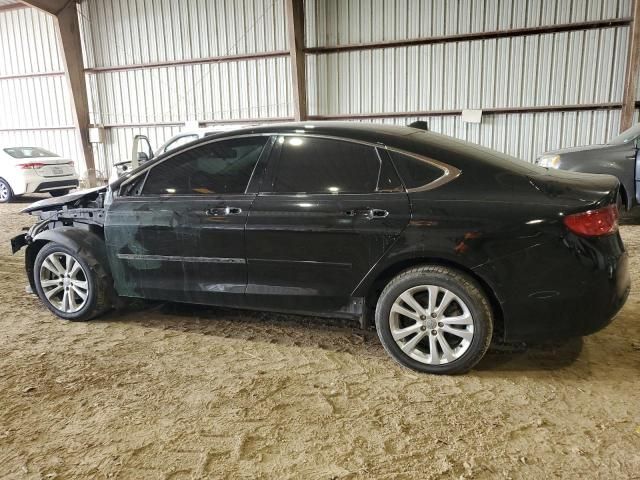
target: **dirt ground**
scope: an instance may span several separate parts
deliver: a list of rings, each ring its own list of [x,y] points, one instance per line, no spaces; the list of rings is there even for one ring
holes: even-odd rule
[[[471,374],[454,377],[419,375],[398,366],[387,357],[373,332],[363,332],[348,323],[282,315],[168,305],[148,305],[86,323],[69,323],[54,318],[34,296],[26,294],[22,255],[11,257],[7,240],[33,219],[17,213],[33,197],[18,204],[0,205],[0,478],[115,478],[162,479],[235,478],[396,478],[640,478],[640,220],[631,218],[621,230],[631,256],[634,284],[630,300],[610,327],[589,338],[508,353],[491,351]]]

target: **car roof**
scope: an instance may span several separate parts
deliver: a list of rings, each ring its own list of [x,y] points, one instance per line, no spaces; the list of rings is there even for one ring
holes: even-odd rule
[[[302,122],[294,122],[263,124],[255,126],[251,126],[207,136],[207,139],[236,135],[240,129],[243,134],[311,134],[341,137],[354,140],[358,140],[370,143],[385,144],[414,134],[427,133],[423,130],[405,126],[357,122],[315,121],[306,121]]]

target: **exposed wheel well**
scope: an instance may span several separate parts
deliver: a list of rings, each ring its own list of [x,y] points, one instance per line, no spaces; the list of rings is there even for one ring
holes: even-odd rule
[[[404,270],[421,265],[440,265],[455,269],[467,275],[477,281],[489,300],[494,318],[494,338],[499,339],[504,339],[504,317],[501,305],[495,293],[486,281],[472,270],[454,262],[445,260],[425,257],[401,261],[390,266],[379,274],[368,290],[366,298],[366,304],[369,308],[374,310],[380,295],[387,284],[390,280]]]
[[[628,195],[624,186],[621,182],[619,192],[621,196],[622,202],[625,207],[625,211],[630,209],[630,204],[629,200]]]
[[[48,240],[36,240],[27,247],[25,254],[25,265],[29,284],[33,292],[35,292],[34,273],[34,268],[35,260],[39,252],[46,244],[51,242]]]

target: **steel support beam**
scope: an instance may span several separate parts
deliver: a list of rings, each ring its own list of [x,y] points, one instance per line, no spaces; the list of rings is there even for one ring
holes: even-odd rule
[[[625,77],[623,99],[620,126],[620,130],[624,131],[633,125],[635,119],[636,93],[636,87],[640,70],[640,0],[635,0],[633,8],[633,18],[630,29],[629,38],[629,44]]]
[[[75,0],[20,0],[25,4],[29,5],[54,16],[56,20],[58,40],[61,48],[67,82],[71,95],[74,118],[74,122],[79,138],[90,185],[95,187],[95,165],[92,148],[89,142],[88,130],[90,122],[88,107],[88,99],[83,62],[80,32],[77,9]]]
[[[296,120],[306,120],[308,116],[305,62],[305,57],[304,48],[305,43],[304,18],[304,0],[286,0],[286,12],[291,65],[292,85],[294,105],[294,116]]]

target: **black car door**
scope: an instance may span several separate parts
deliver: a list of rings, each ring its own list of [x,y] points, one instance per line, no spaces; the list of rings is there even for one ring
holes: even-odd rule
[[[237,138],[215,140],[183,150],[151,167],[139,186],[123,184],[122,194],[115,199],[108,210],[105,223],[105,234],[109,259],[117,289],[120,295],[203,303],[238,303],[228,298],[243,294],[246,286],[247,272],[244,244],[245,223],[255,194],[246,193],[249,182],[270,137],[266,136],[249,136]]]
[[[381,157],[374,146],[340,139],[303,135],[279,136],[273,149],[263,187],[254,202],[248,219],[246,237],[248,265],[247,301],[254,306],[293,311],[349,311],[360,308],[350,300],[351,293],[368,271],[394,242],[408,223],[410,216],[409,199],[386,155]]]

